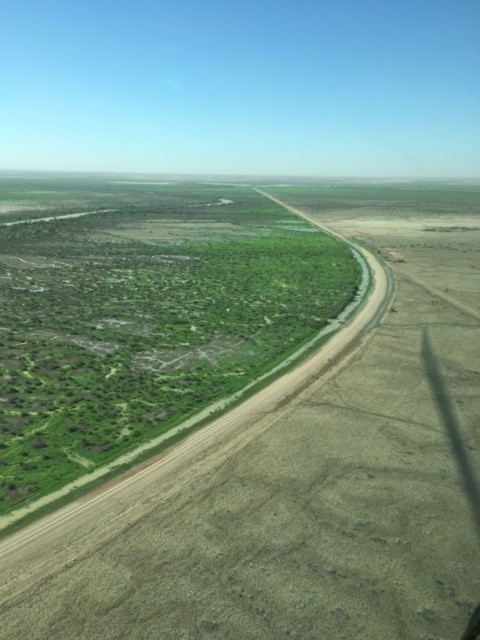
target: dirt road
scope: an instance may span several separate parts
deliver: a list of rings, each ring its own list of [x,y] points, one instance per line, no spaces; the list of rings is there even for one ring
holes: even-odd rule
[[[68,214],[51,216],[42,218],[30,219],[24,219],[10,222],[0,223],[0,226],[12,226],[16,225],[33,223],[42,222],[47,222],[65,219],[81,217],[94,214],[112,212],[117,210],[114,209],[107,209],[103,210],[98,210],[83,212]]]
[[[389,291],[389,283],[385,270],[373,255],[359,246],[347,241],[352,246],[361,254],[369,266],[373,280],[369,294],[357,313],[321,348],[292,370],[280,377],[259,392],[167,451],[98,490],[77,500],[0,541],[0,565],[13,565],[17,558],[36,555],[36,550],[44,556],[49,546],[87,523],[91,524],[104,513],[113,497],[125,503],[136,495],[140,486],[159,480],[176,471],[184,463],[201,452],[206,451],[214,445],[220,432],[234,435],[240,431],[245,423],[261,416],[277,407],[285,398],[300,390],[305,383],[332,363],[362,332],[366,330],[382,311]],[[270,199],[335,236],[344,240],[340,234],[331,232],[308,215],[284,204],[275,198]]]

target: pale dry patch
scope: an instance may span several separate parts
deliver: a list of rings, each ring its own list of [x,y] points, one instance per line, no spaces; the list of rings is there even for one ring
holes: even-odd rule
[[[94,462],[74,452],[70,452],[67,448],[63,448],[63,450],[66,455],[68,459],[76,463],[85,468],[89,468],[95,465]]]
[[[38,255],[21,257],[8,254],[2,254],[0,260],[2,264],[9,268],[24,270],[48,268],[68,268],[70,265],[62,261],[52,260]]]
[[[30,210],[35,211],[48,210],[52,207],[47,205],[42,205],[30,202],[31,203],[25,202],[24,203],[18,202],[0,202],[0,215],[5,214],[18,212]]]
[[[48,330],[38,330],[27,334],[26,337],[30,340],[46,340],[54,342],[66,343],[70,343],[88,350],[100,356],[104,357],[114,352],[119,348],[118,344],[111,342],[91,340],[91,339],[84,337],[71,335]]]
[[[205,345],[192,348],[177,349],[152,349],[148,351],[135,354],[132,359],[132,369],[135,371],[146,371],[152,373],[181,370],[194,366],[203,360],[207,360],[212,366],[218,366],[221,360],[227,356],[240,351],[245,356],[255,356],[254,352],[247,344],[244,340],[233,340],[227,337],[219,336]]]
[[[192,239],[197,238],[199,234],[203,237],[207,238],[227,232],[233,233],[237,228],[235,225],[227,223],[207,222],[202,222],[192,223],[164,220],[166,221],[148,221],[140,224],[136,223],[125,225],[113,232],[105,231],[101,234],[105,237],[111,237],[122,240],[134,240],[146,242],[151,241],[166,241],[174,239],[182,239],[187,238]],[[100,234],[93,234],[93,237]]]

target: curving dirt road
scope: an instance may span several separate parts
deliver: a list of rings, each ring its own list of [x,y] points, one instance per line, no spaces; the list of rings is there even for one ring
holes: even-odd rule
[[[293,369],[271,383],[260,391],[160,455],[101,488],[75,501],[0,541],[0,563],[11,565],[28,551],[28,555],[44,554],[50,546],[87,523],[92,524],[106,509],[114,496],[124,504],[130,499],[134,500],[140,486],[156,482],[178,469],[198,454],[208,450],[215,444],[220,433],[235,436],[251,418],[262,416],[276,407],[287,397],[301,389],[307,381],[327,367],[363,332],[370,327],[382,312],[389,294],[390,284],[384,268],[372,254],[328,229],[308,215],[263,192],[258,192],[323,230],[346,242],[362,255],[369,267],[373,281],[369,294],[355,315],[317,351]]]

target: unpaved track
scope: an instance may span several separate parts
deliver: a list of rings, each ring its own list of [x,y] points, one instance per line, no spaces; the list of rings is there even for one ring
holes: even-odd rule
[[[374,322],[383,309],[389,290],[389,283],[385,270],[372,254],[328,229],[313,218],[294,208],[286,205],[265,193],[260,192],[288,210],[302,217],[321,229],[347,242],[361,254],[369,266],[373,281],[368,297],[353,318],[313,355],[254,395],[159,456],[111,482],[104,487],[75,501],[0,541],[0,568],[3,563],[11,565],[27,551],[29,555],[44,554],[49,547],[83,525],[94,522],[107,508],[113,496],[124,503],[138,495],[139,486],[159,481],[177,470],[187,461],[215,445],[220,432],[238,433],[246,423],[271,411],[287,397],[300,390],[308,380],[323,370],[343,352],[364,331]]]
[[[450,296],[446,295],[437,289],[430,286],[422,280],[407,274],[403,271],[401,271],[403,279],[407,281],[415,284],[423,289],[428,293],[446,302],[462,313],[476,320],[480,320],[480,313],[456,300]]]
[[[49,216],[49,217],[30,219],[25,219],[1,223],[0,222],[0,226],[5,226],[5,227],[17,225],[34,223],[41,222],[47,222],[65,219],[81,217],[94,214],[104,213],[116,211],[115,209],[106,209],[104,210],[98,210],[83,212],[69,214]]]

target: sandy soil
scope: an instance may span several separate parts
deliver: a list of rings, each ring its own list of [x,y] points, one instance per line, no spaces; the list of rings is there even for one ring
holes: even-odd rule
[[[265,406],[264,414],[252,416],[242,431],[218,437],[209,452],[202,452],[158,483],[145,484],[124,503],[118,496],[101,515],[44,550],[26,548],[13,566],[4,561],[1,590],[0,638],[33,639],[257,639],[297,638],[302,640],[348,638],[371,640],[435,640],[460,638],[468,616],[480,599],[480,556],[478,507],[465,473],[465,462],[473,468],[473,480],[479,477],[478,391],[480,346],[478,255],[480,232],[433,234],[408,227],[401,232],[401,217],[380,227],[375,216],[357,227],[350,211],[348,221],[333,212],[323,220],[343,232],[363,237],[385,252],[401,252],[404,262],[391,261],[397,283],[393,307],[376,330],[366,336],[345,367],[311,384],[279,406]],[[424,333],[425,325],[448,392],[457,433],[456,443],[444,423],[429,375]]]

